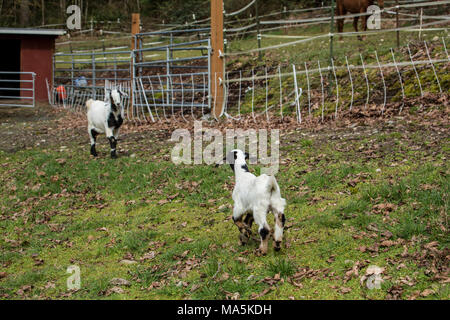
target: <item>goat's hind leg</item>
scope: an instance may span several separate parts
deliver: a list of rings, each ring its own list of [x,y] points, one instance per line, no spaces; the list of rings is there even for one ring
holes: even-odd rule
[[[251,238],[252,232],[251,230],[254,219],[253,217],[253,213],[247,213],[247,214],[243,220],[244,227],[244,231],[243,232],[241,231],[240,239],[242,244],[244,244],[248,243],[249,239]]]
[[[251,231],[249,225],[248,224],[248,219],[249,213],[243,220],[244,212],[240,208],[236,207],[234,207],[233,212],[233,220],[235,224],[239,230],[240,233],[239,238],[239,245],[243,245],[247,244],[249,239],[251,235]]]
[[[98,133],[93,128],[89,128],[88,131],[90,137],[91,147],[90,152],[92,156],[97,157],[98,155],[96,151],[96,139],[98,135]]]

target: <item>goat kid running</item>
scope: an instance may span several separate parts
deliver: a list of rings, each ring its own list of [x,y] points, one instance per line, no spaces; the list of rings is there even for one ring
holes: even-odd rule
[[[258,226],[258,231],[261,241],[259,251],[263,255],[267,254],[269,237],[271,230],[266,218],[269,211],[273,212],[275,220],[275,229],[273,234],[275,251],[280,251],[285,221],[284,211],[286,204],[286,200],[281,197],[280,189],[275,177],[264,174],[257,177],[249,172],[246,162],[250,155],[240,150],[234,150],[229,153],[225,159],[235,174],[236,181],[232,196],[234,201],[233,220],[240,232],[240,244],[245,245],[248,241],[251,235],[251,227],[254,220]]]

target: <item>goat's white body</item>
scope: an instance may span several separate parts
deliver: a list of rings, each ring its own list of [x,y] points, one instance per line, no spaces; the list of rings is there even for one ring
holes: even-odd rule
[[[240,168],[236,168],[236,184],[233,193],[233,198],[235,206],[234,213],[237,218],[243,215],[243,214],[252,212],[256,223],[262,228],[266,223],[266,218],[268,211],[272,210],[278,213],[283,213],[285,208],[286,202],[281,196],[279,187],[276,180],[273,176],[269,176],[265,174],[257,177],[251,173],[247,172]]]
[[[234,161],[235,182],[236,181],[232,196],[234,201],[233,218],[235,222],[241,220],[243,215],[247,213],[252,213],[254,220],[259,226],[258,231],[262,237],[262,241],[266,240],[260,231],[265,230],[269,232],[270,228],[267,222],[267,215],[269,211],[272,211],[275,217],[275,227],[274,238],[277,243],[280,243],[283,235],[284,217],[284,211],[286,204],[286,200],[281,197],[280,189],[275,177],[264,174],[257,177],[248,171],[245,161],[240,154]]]
[[[87,111],[88,126],[88,130],[94,129],[99,133],[105,133],[108,127],[107,123],[109,115],[111,112],[111,105],[103,101],[95,101],[91,99],[86,102],[88,113]]]
[[[265,174],[257,177],[250,172],[246,172],[240,169],[239,177],[236,182],[236,185],[233,192],[233,199],[236,205],[245,213],[253,211],[259,207],[264,207],[271,208],[279,212],[283,212],[286,203],[285,199],[281,198],[280,190],[276,180],[273,176],[269,176]],[[255,221],[263,219],[255,217]],[[257,210],[255,214],[259,214]]]

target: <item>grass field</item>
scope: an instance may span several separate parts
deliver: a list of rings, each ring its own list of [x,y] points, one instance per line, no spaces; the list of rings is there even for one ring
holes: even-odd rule
[[[353,126],[333,126],[317,130],[286,129],[280,133],[281,166],[277,178],[288,204],[284,246],[279,254],[270,249],[266,257],[255,256],[258,241],[252,240],[245,248],[238,245],[238,232],[231,219],[233,175],[229,166],[175,165],[169,160],[173,143],[168,142],[172,130],[140,130],[128,126],[119,143],[120,158],[116,161],[108,159],[107,139],[100,138],[100,157],[94,160],[88,156],[88,140],[83,126],[61,127],[61,121],[70,121],[71,114],[60,113],[48,117],[45,110],[38,113],[46,116],[38,121],[10,119],[0,127],[0,135],[13,141],[2,144],[0,153],[1,209],[0,296],[4,299],[45,299],[49,298],[72,299],[351,299],[419,298],[448,299],[448,238],[449,174],[448,107],[416,111],[387,121],[371,122],[356,119]],[[383,268],[381,289],[369,290],[361,279],[371,264]],[[67,268],[72,265],[80,266],[82,287],[76,291],[67,290]],[[249,168],[253,172],[260,172],[257,166]]]

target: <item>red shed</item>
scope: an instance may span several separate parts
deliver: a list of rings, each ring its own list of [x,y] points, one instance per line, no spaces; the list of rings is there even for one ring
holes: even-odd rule
[[[55,49],[55,41],[58,36],[64,35],[67,31],[61,30],[35,29],[7,28],[0,28],[0,44],[1,48],[0,67],[0,71],[13,72],[32,72],[36,73],[35,92],[36,101],[44,101],[48,99],[46,81],[47,78],[51,84],[53,71],[53,56]],[[13,80],[8,88],[14,87],[15,85],[23,89],[17,80],[23,80],[24,75],[15,74],[14,76],[9,75],[7,80]],[[10,79],[15,76],[17,79]]]

